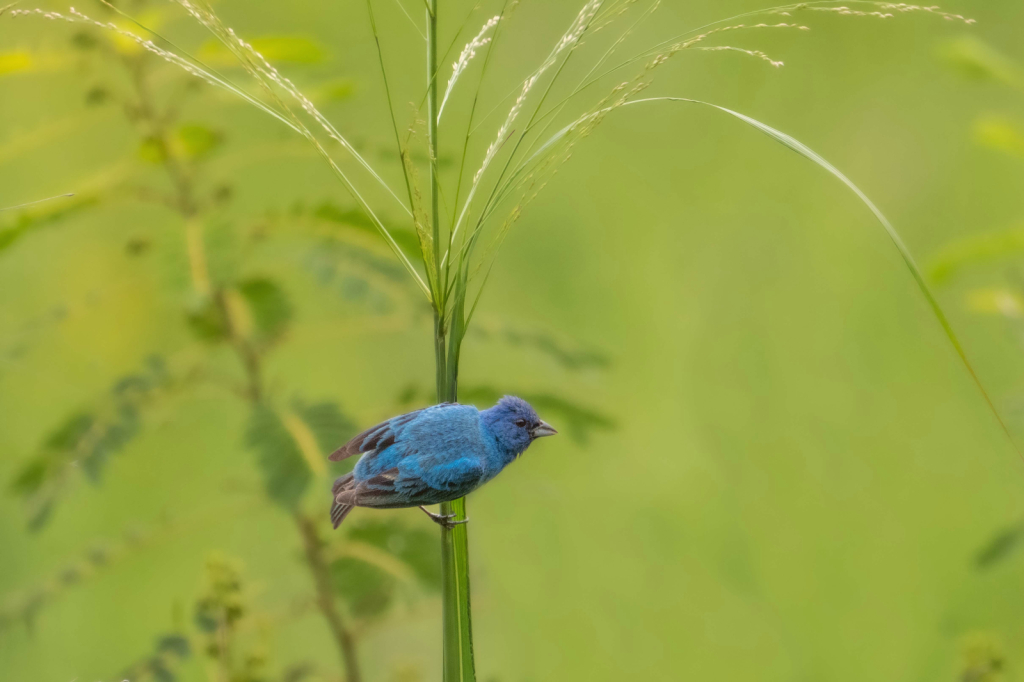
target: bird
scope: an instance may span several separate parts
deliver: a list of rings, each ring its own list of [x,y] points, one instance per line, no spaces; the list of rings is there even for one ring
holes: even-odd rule
[[[454,515],[434,514],[423,506],[455,500],[466,495],[492,479],[526,450],[535,439],[558,434],[553,427],[539,418],[535,410],[523,399],[505,395],[491,408],[480,410],[475,406],[456,403],[442,403],[394,417],[359,434],[331,454],[328,460],[339,461],[361,454],[352,472],[337,478],[332,487],[334,499],[330,515],[335,530],[355,506],[386,509],[419,507],[435,522],[448,529],[468,520],[454,521]]]

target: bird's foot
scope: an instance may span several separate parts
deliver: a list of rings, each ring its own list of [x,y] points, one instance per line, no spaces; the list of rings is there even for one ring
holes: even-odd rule
[[[467,523],[469,519],[467,518],[462,520],[454,521],[456,514],[436,514],[431,512],[421,505],[419,508],[426,514],[436,523],[446,529],[450,530],[459,525]]]

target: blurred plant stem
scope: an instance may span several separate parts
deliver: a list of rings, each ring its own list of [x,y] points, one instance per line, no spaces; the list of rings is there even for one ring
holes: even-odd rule
[[[296,523],[303,540],[306,561],[312,573],[316,586],[318,607],[329,625],[343,659],[347,682],[360,682],[361,678],[356,652],[355,638],[353,634],[346,626],[335,604],[327,559],[324,552],[324,544],[319,535],[316,522],[305,514],[298,512],[294,515]]]
[[[129,116],[145,128],[146,141],[159,152],[158,158],[174,189],[174,195],[163,202],[178,213],[182,219],[192,287],[195,295],[201,299],[211,301],[225,333],[226,339],[238,358],[246,374],[245,386],[239,395],[253,408],[259,407],[265,396],[260,348],[246,335],[244,322],[240,317],[237,291],[229,286],[214,282],[210,275],[203,235],[203,204],[196,189],[194,175],[186,160],[178,157],[172,137],[172,128],[177,119],[177,112],[173,105],[161,111],[148,86],[145,55],[125,58],[131,74],[137,100],[126,105]],[[327,623],[335,640],[348,682],[361,682],[355,634],[347,625],[335,602],[328,561],[315,519],[298,509],[293,513],[297,531],[302,542],[305,561],[314,581],[317,606]]]
[[[300,510],[295,510],[294,517],[297,530],[302,542],[305,561],[314,581],[317,607],[327,622],[338,649],[348,682],[361,682],[361,675],[357,655],[355,634],[347,626],[336,604],[331,582],[328,560],[325,554],[325,545],[319,534],[316,520]],[[259,354],[249,341],[239,334],[237,321],[232,316],[229,300],[224,289],[216,291],[217,304],[224,317],[230,341],[246,371],[248,384],[243,394],[254,409],[263,401],[262,363]]]
[[[295,510],[294,517],[297,530],[302,542],[305,561],[314,581],[317,607],[327,622],[339,651],[347,682],[361,682],[361,675],[357,655],[355,634],[349,629],[336,605],[324,543],[319,535],[316,520],[300,510]],[[232,316],[229,300],[225,291],[221,289],[216,292],[217,303],[224,317],[230,341],[246,371],[247,385],[243,395],[253,408],[258,407],[263,399],[262,363],[259,354],[249,341],[239,334],[237,321]]]
[[[467,524],[463,523],[449,527],[441,526],[443,635],[443,682],[475,682],[475,670],[472,635],[468,562],[468,543]],[[435,275],[433,282],[441,282],[441,249],[438,161],[437,25],[438,21],[438,0],[427,0],[427,114],[430,169],[430,209],[433,245],[433,265]],[[437,402],[458,402],[458,369],[460,338],[448,339],[450,329],[445,325],[446,310],[444,284],[434,287],[433,296]],[[454,516],[454,521],[466,520],[465,498],[441,504],[441,514]],[[451,318],[453,325],[460,323],[462,310],[460,305]]]

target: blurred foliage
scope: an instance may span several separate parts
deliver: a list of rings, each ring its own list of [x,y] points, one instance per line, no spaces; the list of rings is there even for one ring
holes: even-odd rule
[[[1024,86],[1024,71],[1010,58],[980,38],[973,36],[966,36],[950,42],[944,47],[943,56],[949,65],[954,68],[963,76],[973,80],[994,82],[1016,88]]]
[[[980,314],[1001,316],[1017,324],[1024,314],[1024,272],[1020,258],[1024,255],[1024,228],[1016,226],[1008,229],[981,232],[948,244],[932,257],[928,268],[931,279],[938,284],[949,285],[954,278],[967,270],[997,267],[1003,272],[1004,285],[975,288],[966,294],[967,308]],[[949,64],[967,78],[1017,90],[1024,89],[1024,67],[978,37],[964,37],[947,44],[944,54]],[[1013,119],[1003,114],[988,113],[977,117],[973,127],[975,141],[982,147],[1018,158],[1024,158],[1024,129]]]
[[[57,420],[35,454],[21,462],[9,490],[25,503],[30,529],[41,530],[79,472],[98,487],[115,454],[124,453],[146,427],[146,414],[173,393],[184,403],[212,387],[243,406],[249,415],[239,439],[254,458],[237,466],[255,468],[264,486],[258,500],[280,510],[293,522],[305,572],[311,577],[314,596],[300,601],[321,611],[346,665],[358,665],[354,648],[368,628],[382,626],[403,605],[439,591],[441,578],[436,529],[423,518],[411,525],[392,515],[360,515],[328,537],[328,453],[357,433],[358,425],[335,400],[304,401],[286,384],[267,382],[266,365],[302,321],[290,290],[296,284],[260,258],[283,243],[295,244],[304,256],[287,263],[314,284],[352,304],[353,325],[365,316],[394,317],[400,329],[426,326],[428,309],[362,209],[337,200],[299,201],[252,216],[232,214],[234,179],[217,177],[215,162],[230,151],[232,128],[203,120],[195,105],[211,99],[206,88],[117,36],[76,29],[64,50],[0,54],[0,74],[77,70],[84,106],[104,116],[121,112],[137,138],[111,172],[72,199],[35,205],[0,216],[0,256],[36,230],[70,224],[91,208],[112,209],[127,203],[162,217],[170,238],[147,231],[120,241],[123,254],[134,259],[184,243],[176,293],[179,315],[160,318],[169,335],[177,326],[190,332],[172,361],[153,355],[141,369],[114,380],[108,393]],[[279,674],[268,663],[266,637],[281,621],[257,610],[238,561],[215,553],[206,564],[203,589],[194,606],[194,630],[183,624],[155,635],[153,648],[123,669],[123,679],[175,682],[193,658],[204,658],[212,682],[294,682],[323,675],[307,661],[283,661]],[[132,532],[122,542],[93,544],[83,558],[70,560],[54,577],[9,593],[0,608],[0,632],[20,623],[31,627],[41,610],[141,545],[163,542],[170,534]],[[477,326],[474,339],[544,356],[568,372],[603,370],[608,357],[552,334],[501,323]],[[571,436],[582,442],[592,431],[613,426],[609,417],[543,390],[532,396],[539,410],[552,413]],[[272,61],[306,68],[323,62],[330,55],[320,42],[303,36],[262,36],[251,42]],[[308,88],[315,102],[346,102],[357,90],[352,79],[336,78]],[[136,0],[124,7],[157,31],[169,21],[168,8]],[[208,41],[197,50],[197,58],[220,69],[235,66],[235,59],[222,46]],[[393,233],[402,250],[412,255],[420,250],[416,233],[397,227]],[[466,389],[467,399],[492,401],[500,395],[495,388]],[[450,167],[454,158],[446,155],[438,164]]]
[[[474,358],[460,399],[486,406],[504,392],[523,392],[558,429],[592,448],[553,450],[568,475],[524,483],[523,469],[501,481],[474,502],[474,578],[485,662],[505,680],[584,679],[1013,679],[1019,646],[1020,483],[984,417],[973,416],[975,395],[947,374],[948,364],[884,261],[842,229],[852,223],[832,193],[700,115],[665,120],[654,114],[582,158],[568,195],[544,204],[528,238],[508,242],[517,268],[494,276],[512,289],[488,294],[470,332]],[[83,166],[122,152],[125,173],[72,213],[36,221],[52,207],[0,215],[0,267],[9,267],[11,327],[33,302],[105,279],[82,274],[93,261],[110,268],[110,282],[136,271],[150,319],[131,307],[92,310],[60,340],[40,333],[4,380],[3,390],[56,385],[45,365],[69,366],[68,378],[103,394],[73,410],[55,386],[52,404],[3,416],[13,474],[19,475],[63,428],[73,442],[75,416],[113,427],[94,488],[66,503],[44,536],[13,544],[4,561],[14,584],[0,677],[60,679],[41,660],[87,660],[85,646],[118,650],[121,620],[139,631],[140,664],[162,656],[165,670],[187,680],[217,679],[197,624],[168,624],[176,555],[223,545],[244,555],[257,583],[238,572],[246,615],[236,621],[234,674],[283,681],[340,679],[292,521],[298,513],[317,522],[334,597],[361,649],[368,680],[432,680],[436,603],[418,613],[403,608],[436,592],[437,532],[419,512],[356,511],[337,533],[323,523],[331,472],[321,455],[393,410],[397,387],[412,381],[404,405],[433,402],[424,347],[431,327],[422,302],[361,212],[287,152],[253,159],[237,149],[255,136],[277,139],[202,86],[188,88],[159,63],[147,65],[158,105],[178,100],[179,112],[159,131],[131,107],[136,136],[125,142],[110,122],[135,101],[128,64],[144,56],[73,26],[69,44],[3,45],[0,63],[31,77],[57,72],[41,118],[71,116],[80,127],[51,143],[73,151],[71,169],[38,170],[63,157],[29,149],[5,177],[76,177]],[[683,83],[779,118],[854,162],[908,229],[910,246],[957,234],[931,270],[970,311],[1003,317],[1016,333],[1024,315],[1018,194],[1005,191],[1021,153],[1022,109],[1011,109],[1021,81],[1015,5],[970,8],[1013,25],[979,21],[978,38],[957,42],[948,57],[975,85],[951,91],[913,56],[935,38],[872,19],[814,27],[808,46],[786,48],[787,69],[767,77],[754,65],[686,63]],[[281,35],[261,43],[318,102],[330,102],[359,150],[398,165],[380,142],[377,64],[352,59],[369,42],[360,4],[252,3],[223,5],[246,35],[307,29],[321,36],[297,47]],[[177,505],[213,505],[221,483],[244,490],[252,507],[239,522],[211,521],[149,561],[120,540],[65,563],[72,531],[144,514],[112,499],[125,491],[107,467],[148,463],[183,443],[188,472],[165,483],[187,493]],[[209,368],[181,393],[182,422],[143,443],[151,406],[165,405],[161,391],[137,405],[134,426],[120,418],[112,387],[158,344],[172,378],[182,376],[166,347],[177,345],[202,357]],[[513,59],[490,65],[498,89],[481,113],[511,88],[529,54],[580,3],[521,3],[536,24]],[[168,162],[184,168],[207,259],[208,291],[197,291],[184,248],[184,215]],[[406,33],[385,36],[397,75],[423,52],[395,3],[374,3]],[[122,365],[87,335],[100,325],[138,342]],[[721,15],[721,3],[662,3],[685,27]],[[196,35],[162,8],[143,20],[188,46]],[[980,108],[968,135],[979,147],[971,154],[939,136]],[[109,607],[110,595],[164,594],[169,608]],[[416,250],[415,236],[397,212],[385,217],[406,253]],[[35,257],[56,236],[68,238],[43,255],[68,264],[66,284]],[[992,322],[977,319],[969,352],[990,352]],[[613,407],[592,380],[615,359]],[[2,108],[20,126],[25,88],[18,86]],[[117,590],[89,578],[121,556],[137,557],[106,574]],[[258,488],[278,465],[290,494]],[[596,522],[595,501],[632,497]],[[482,6],[453,45],[455,53],[489,9]],[[988,374],[997,386],[1016,376],[1009,362]],[[179,635],[191,643],[191,656],[159,642]],[[540,320],[590,342],[516,322]],[[55,639],[85,621],[102,631]],[[650,33],[660,36],[671,24],[658,16]],[[785,191],[793,180],[807,183],[798,197]],[[159,666],[129,668],[133,675],[154,675]],[[22,638],[21,623],[34,623],[35,639]],[[102,669],[110,679],[129,654]],[[21,524],[11,505],[5,527]],[[680,131],[696,131],[684,148]]]
[[[929,274],[936,283],[945,284],[962,270],[975,265],[996,262],[1007,262],[1012,258],[1024,253],[1024,227],[1016,227],[1006,231],[986,233],[962,239],[946,246],[930,260]]]
[[[246,438],[247,445],[256,451],[258,464],[262,473],[267,494],[274,502],[292,510],[296,509],[312,479],[312,474],[300,447],[277,414],[270,408],[264,405],[258,405],[252,412]]]
[[[251,323],[243,326],[244,331],[242,335],[249,338],[262,349],[267,349],[283,337],[293,316],[292,306],[282,288],[271,279],[259,277],[245,279],[237,284],[237,290],[247,307],[247,316]]]
[[[350,613],[359,618],[368,618],[380,615],[390,606],[395,586],[395,577],[372,565],[358,560],[343,557],[331,563],[331,573],[334,584],[339,593],[348,597],[347,602]]]
[[[0,606],[0,634],[17,624],[22,624],[30,631],[41,608],[53,602],[66,592],[81,586],[84,582],[111,567],[120,559],[149,544],[167,528],[146,529],[134,526],[117,541],[96,540],[79,556],[65,561],[55,574],[34,585],[3,596]]]
[[[1006,559],[1019,548],[1020,543],[1024,536],[1024,523],[1018,523],[999,532],[978,552],[975,558],[975,564],[978,569],[987,569]]]
[[[329,104],[347,100],[353,96],[357,87],[353,80],[345,78],[338,78],[320,84],[309,89],[308,93],[313,102],[320,104]]]
[[[335,234],[340,234],[342,230],[350,230],[362,232],[368,239],[380,249],[380,241],[376,226],[362,210],[355,208],[343,208],[332,202],[326,201],[311,209],[306,213],[301,205],[292,208],[292,217],[308,217],[337,226]],[[392,228],[392,236],[407,255],[412,256],[418,253],[419,247],[417,236],[412,231],[400,228]]]
[[[1008,229],[982,231],[944,246],[930,261],[929,274],[936,283],[951,286],[957,278],[974,271],[986,279],[998,281],[989,286],[974,286],[964,294],[967,309],[977,314],[999,316],[1018,327],[1024,318],[1024,272],[1021,259],[1024,254],[1024,228],[1017,226]],[[1016,61],[977,37],[964,37],[947,44],[944,55],[950,65],[965,78],[1018,91],[1024,90],[1024,70]],[[1007,669],[1005,647],[999,633],[986,631],[970,633],[963,638],[957,679],[961,682],[1000,682],[1012,678]],[[980,147],[1016,158],[1024,158],[1024,130],[1016,119],[1001,113],[985,113],[978,116],[973,125],[973,139]],[[1024,535],[1024,522],[1018,521],[1006,525],[983,544],[974,555],[974,569],[985,574],[998,566],[1003,566],[1019,552]]]
[[[228,682],[262,682],[267,679],[265,675],[266,658],[264,642],[241,641],[245,634],[244,626],[253,619],[251,599],[244,588],[240,563],[222,556],[216,555],[207,560],[203,591],[195,604],[194,621],[201,634],[203,643],[202,650],[221,672],[218,679]]]
[[[193,162],[205,159],[224,143],[224,134],[199,124],[191,123],[179,125],[166,139],[159,136],[148,136],[141,141],[138,152],[139,158],[148,163],[155,165],[161,165],[173,158]],[[88,97],[94,100],[101,100],[106,97],[104,90],[90,90]],[[102,102],[93,101],[97,104]]]
[[[487,320],[476,320],[476,324],[471,329],[469,337],[489,341],[499,340],[512,346],[532,349],[545,354],[567,371],[579,371],[589,369],[606,369],[610,364],[610,359],[603,353],[573,344],[549,332],[537,330],[519,328],[507,323],[489,324]]]
[[[982,146],[992,150],[1002,152],[1018,158],[1024,158],[1024,127],[1018,122],[1003,116],[993,116],[980,117],[974,124],[974,135],[977,142]]]
[[[990,633],[974,633],[964,638],[961,651],[962,661],[959,682],[1001,682],[1006,679],[1006,667],[1004,647],[999,637]]]
[[[326,473],[326,455],[356,434],[357,430],[336,404],[322,403],[307,405],[298,400],[292,405],[292,409],[282,414],[265,404],[258,404],[253,408],[246,436],[246,443],[257,455],[257,462],[262,473],[267,494],[271,500],[290,510],[295,510],[313,479]]]
[[[24,464],[11,483],[11,491],[25,501],[29,511],[29,528],[38,529],[48,520],[73,469],[80,471],[94,484],[98,483],[111,455],[121,451],[140,432],[143,410],[165,396],[175,385],[162,359],[154,356],[150,358],[142,371],[124,376],[115,382],[108,395],[91,407],[73,413],[55,427],[45,439],[39,451]]]
[[[205,563],[202,589],[195,602],[193,612],[194,632],[187,630],[162,635],[157,638],[153,651],[122,671],[119,676],[127,680],[145,682],[175,682],[179,677],[178,666],[196,652],[209,662],[209,682],[268,682],[279,679],[283,682],[300,680],[310,672],[308,664],[298,664],[288,668],[281,677],[269,674],[265,640],[269,618],[255,610],[253,597],[244,582],[241,562],[215,552]]]
[[[165,634],[158,638],[151,654],[134,663],[122,671],[119,675],[122,679],[141,682],[175,682],[178,678],[177,669],[181,663],[191,655],[191,647],[188,639],[181,634]]]
[[[319,464],[324,465],[326,456],[335,450],[339,445],[348,441],[360,431],[357,427],[341,410],[337,404],[330,402],[323,402],[308,404],[296,398],[292,403],[292,412],[293,418],[298,417],[316,439],[316,444],[324,457],[316,459]]]
[[[382,623],[399,595],[436,590],[438,578],[436,533],[386,522],[345,529],[326,543],[321,536],[329,504],[326,455],[357,432],[357,426],[334,401],[283,400],[280,386],[267,387],[264,374],[267,357],[287,340],[298,315],[278,274],[256,274],[249,262],[267,239],[278,234],[303,244],[310,255],[302,261],[313,282],[331,289],[342,278],[345,298],[365,300],[368,292],[381,292],[385,304],[364,306],[358,314],[385,315],[410,294],[405,279],[363,213],[334,201],[273,212],[254,220],[226,220],[220,217],[233,198],[233,186],[210,173],[210,163],[229,141],[226,131],[192,117],[182,118],[188,101],[204,98],[205,90],[185,74],[171,73],[178,85],[169,85],[164,65],[117,36],[80,31],[71,35],[70,50],[90,59],[84,73],[101,64],[121,70],[126,78],[85,79],[85,105],[93,108],[117,103],[139,138],[123,166],[134,170],[113,177],[102,193],[83,193],[71,200],[35,205],[4,216],[0,226],[0,251],[4,251],[34,230],[68,221],[88,209],[128,197],[177,218],[171,228],[186,245],[188,291],[181,295],[181,318],[164,318],[168,329],[183,323],[198,346],[179,349],[192,360],[179,368],[155,356],[142,369],[115,380],[108,394],[61,419],[11,480],[10,491],[25,502],[31,529],[42,528],[78,470],[97,486],[114,453],[123,452],[145,427],[145,411],[176,390],[184,400],[205,386],[231,387],[230,398],[242,401],[250,415],[242,438],[265,485],[262,499],[286,512],[293,520],[316,595],[310,600],[327,620],[347,667],[358,666],[354,646],[361,634],[355,623]],[[278,675],[271,675],[259,629],[272,627],[265,617],[255,614],[237,562],[216,555],[207,563],[204,590],[195,606],[196,635],[183,630],[159,635],[152,650],[124,670],[124,678],[173,682],[189,655],[200,651],[216,672],[215,682],[298,682],[316,671],[307,661],[292,662]],[[85,558],[68,564],[56,578],[8,595],[0,612],[0,630],[21,622],[30,626],[41,609],[135,545],[97,545]],[[264,37],[253,41],[271,60],[307,66],[323,62],[327,53],[318,42],[304,37]],[[352,96],[353,82],[338,78],[312,90],[320,100],[340,101]],[[147,237],[132,237],[123,247],[127,255],[137,257],[168,242]],[[222,48],[207,43],[197,54],[207,62],[224,66],[235,61]],[[37,70],[43,60],[0,58],[0,70],[8,72]],[[145,2],[130,6],[153,28],[166,20],[165,8],[147,11]],[[234,356],[234,368],[217,368],[223,350]],[[63,55],[49,66],[76,64],[76,60]],[[409,233],[402,244],[415,249],[415,237]],[[343,606],[344,620],[334,607],[335,598]],[[164,98],[170,87],[179,95]]]
[[[381,520],[366,518],[362,520],[348,523],[347,540],[336,548],[337,557],[330,564],[331,577],[336,590],[353,616],[363,619],[375,619],[386,613],[402,590],[419,588],[437,592],[441,586],[440,562],[435,533],[420,527],[409,527],[392,517]]]
[[[1021,317],[1024,313],[1024,297],[1018,292],[1010,289],[1000,288],[973,289],[968,295],[967,299],[968,309],[974,312],[989,315],[997,315],[1012,319]]]
[[[272,63],[288,63],[302,65],[320,64],[326,58],[326,50],[321,44],[307,36],[261,36],[249,41],[255,49]],[[210,39],[203,43],[197,53],[197,57],[206,64],[217,67],[238,67],[238,60],[225,46],[215,39]]]
[[[58,224],[63,221],[72,218],[98,203],[98,197],[81,195],[58,201],[45,203],[16,213],[13,218],[5,220],[6,216],[0,216],[0,255],[28,233],[46,227]]]

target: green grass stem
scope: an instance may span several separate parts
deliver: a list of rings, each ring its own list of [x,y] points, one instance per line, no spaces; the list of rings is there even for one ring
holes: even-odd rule
[[[442,573],[443,682],[475,682],[475,668],[472,639],[467,532],[466,523],[441,529]],[[465,295],[465,277],[456,272],[457,284],[454,291],[454,304],[449,321],[446,325],[448,300],[442,284],[433,291],[437,394],[439,402],[457,402],[459,352],[465,329],[463,311]],[[438,11],[437,0],[427,0],[427,112],[429,157],[430,211],[433,249],[431,261],[424,264],[434,271],[433,281],[439,281],[442,268],[440,248],[441,238],[439,177],[437,164],[438,150],[437,36]],[[465,497],[442,505],[441,514],[455,514],[455,521],[467,518]]]

